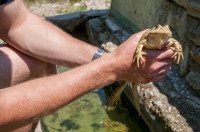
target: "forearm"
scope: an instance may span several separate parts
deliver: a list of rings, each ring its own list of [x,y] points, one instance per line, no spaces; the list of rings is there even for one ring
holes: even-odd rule
[[[113,71],[113,63],[110,62],[110,57],[104,56],[101,60],[101,58],[89,64],[84,65],[58,75],[53,76],[34,80],[12,87],[0,90],[0,112],[1,110],[0,117],[0,131],[7,131],[21,126],[37,120],[67,104],[84,94],[89,92],[95,89],[111,83],[116,79],[116,75]],[[108,59],[109,61],[104,62]]]
[[[4,32],[3,38],[5,41],[17,49],[24,53],[37,58],[51,63],[72,67],[90,62],[94,53],[97,49],[97,47],[95,47],[84,42],[76,39],[66,33],[50,23],[29,12],[24,6],[25,5],[21,5],[21,9],[18,12],[13,18],[12,16],[12,22],[16,22],[14,23],[9,24],[12,25],[7,35]]]

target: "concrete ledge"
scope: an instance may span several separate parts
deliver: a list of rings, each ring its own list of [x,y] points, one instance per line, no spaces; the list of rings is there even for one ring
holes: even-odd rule
[[[72,32],[73,31],[79,26],[82,24],[87,23],[85,22],[92,18],[108,15],[109,14],[109,10],[90,10],[92,11],[80,12],[71,13],[69,14],[59,15],[51,17],[46,17],[46,20],[50,21],[59,27],[68,32]]]

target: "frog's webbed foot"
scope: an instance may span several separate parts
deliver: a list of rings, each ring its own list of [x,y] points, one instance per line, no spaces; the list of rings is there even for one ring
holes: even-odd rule
[[[177,64],[179,64],[181,58],[184,59],[182,51],[182,47],[180,43],[176,40],[172,38],[170,39],[169,40],[169,48],[174,51],[174,53],[172,57],[172,58],[176,56],[177,56]]]
[[[123,91],[126,87],[128,84],[128,82],[124,82],[123,84],[116,89],[114,91],[111,95],[111,96],[107,104],[107,110],[109,110],[109,108],[113,106],[114,103],[118,104],[117,103],[117,101],[120,100],[120,97]]]
[[[139,114],[139,117],[141,112],[140,109],[140,105],[139,98],[139,94],[138,85],[134,83],[132,83],[132,95],[134,99],[134,103],[135,107]]]
[[[137,66],[139,67],[140,59],[143,61],[145,61],[143,57],[143,55],[149,55],[147,53],[142,51],[143,47],[143,44],[141,43],[139,43],[136,49],[135,58],[134,56],[133,62],[137,61],[135,62],[137,62]]]

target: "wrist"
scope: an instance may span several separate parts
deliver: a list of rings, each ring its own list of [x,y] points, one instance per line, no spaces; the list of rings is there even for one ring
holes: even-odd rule
[[[97,50],[96,51],[93,56],[92,61],[101,57],[101,55],[102,57],[105,52],[106,51],[100,48]]]
[[[107,77],[111,79],[107,79],[112,82],[116,81],[116,80],[118,77],[118,71],[115,69],[119,68],[116,66],[116,61],[115,57],[116,57],[114,53],[112,52],[113,53],[109,53],[101,49],[99,49],[97,49],[93,56],[93,57],[92,61],[96,59],[97,59],[100,61],[97,63],[101,65],[102,62],[103,66],[100,67],[104,69],[98,69],[98,71],[102,71],[101,73],[103,74],[103,70],[104,71],[106,71]],[[100,50],[100,54],[99,51],[99,50]]]
[[[110,82],[111,83],[112,83],[117,80],[118,76],[118,73],[116,69],[117,69],[116,64],[116,59],[115,61],[114,56],[112,53],[108,53],[106,52],[98,59],[97,60],[98,64],[102,65],[99,67],[101,68],[97,70],[102,72],[101,73],[101,74],[105,73],[107,78]]]

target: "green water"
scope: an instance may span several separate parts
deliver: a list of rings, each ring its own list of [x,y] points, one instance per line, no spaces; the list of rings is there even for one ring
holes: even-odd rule
[[[143,126],[136,121],[128,109],[120,102],[118,104],[114,110],[110,111],[106,111],[105,106],[106,106],[106,102],[109,97],[110,93],[112,92],[112,88],[108,88],[102,89],[103,88],[100,89],[92,92],[86,95],[85,95],[66,106],[61,109],[58,111],[46,117],[42,120],[42,126],[43,132],[144,132]],[[59,67],[59,72],[64,72],[62,71],[68,70],[67,69],[63,67]]]

